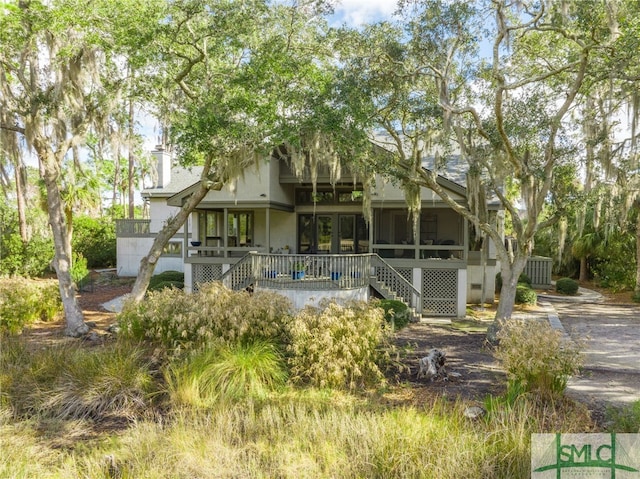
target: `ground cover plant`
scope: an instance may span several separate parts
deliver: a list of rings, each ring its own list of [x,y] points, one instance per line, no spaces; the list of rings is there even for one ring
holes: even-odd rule
[[[331,303],[296,314],[275,296],[230,292],[217,283],[193,296],[171,288],[149,295],[149,301],[126,309],[119,321],[125,333],[93,347],[76,341],[55,348],[32,351],[25,335],[13,337],[0,348],[0,443],[4,452],[0,462],[0,477],[89,478],[133,477],[138,478],[242,477],[500,478],[529,477],[531,432],[586,432],[594,427],[585,408],[557,394],[550,401],[536,389],[515,391],[508,397],[490,397],[485,403],[488,414],[474,421],[463,415],[468,403],[444,398],[399,403],[394,399],[407,393],[408,385],[389,381],[385,384],[373,369],[385,355],[379,355],[390,328],[377,304],[356,303],[347,308]],[[198,327],[192,336],[179,321]],[[212,327],[216,335],[210,336],[205,329]],[[345,370],[336,377],[335,368]],[[295,344],[304,355],[292,350]],[[199,309],[206,318],[196,317]]]

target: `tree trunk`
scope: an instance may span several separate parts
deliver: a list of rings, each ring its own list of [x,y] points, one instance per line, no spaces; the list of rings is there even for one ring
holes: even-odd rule
[[[579,277],[579,281],[584,282],[588,281],[588,263],[586,255],[585,257],[580,257],[580,266]]]
[[[164,248],[169,241],[186,221],[191,213],[212,187],[212,182],[206,179],[208,174],[210,162],[204,168],[199,187],[191,196],[176,215],[170,219],[156,237],[149,252],[140,262],[140,266],[137,277],[130,295],[130,298],[137,303],[143,299],[156,266],[158,260],[161,255]],[[221,188],[223,182],[219,182],[214,188]]]
[[[26,184],[25,177],[26,173],[24,165],[19,158],[14,168],[15,172],[16,194],[18,216],[20,236],[23,243],[27,243],[30,238],[29,229],[28,231],[26,216]]]
[[[57,183],[58,173],[56,161],[51,152],[39,153],[41,165],[41,175],[44,182],[47,194],[47,206],[49,221],[53,235],[55,252],[54,265],[58,278],[59,288],[64,310],[66,322],[65,336],[78,337],[88,332],[89,328],[84,321],[83,314],[78,304],[70,271],[71,261],[71,248],[65,223],[65,217],[60,190]]]
[[[494,321],[489,327],[487,331],[487,340],[491,343],[497,343],[497,334],[500,328],[500,322],[511,319],[514,307],[518,280],[526,265],[528,256],[520,251],[517,251],[512,263],[501,259],[501,272],[502,284],[500,292],[500,297]]]
[[[112,193],[112,210],[115,211],[118,203],[118,195],[120,180],[120,148],[118,147],[116,152],[114,164],[114,173]],[[123,212],[122,218],[125,218],[124,211]]]
[[[129,98],[129,115],[128,134],[129,138],[128,159],[128,218],[133,220],[135,216],[134,199],[134,128],[134,104],[133,99]]]

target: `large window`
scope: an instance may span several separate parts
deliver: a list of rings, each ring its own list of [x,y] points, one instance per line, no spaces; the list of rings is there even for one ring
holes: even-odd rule
[[[310,205],[314,204],[318,205],[347,204],[361,204],[363,197],[363,191],[343,188],[339,189],[319,189],[314,193],[312,189],[302,188],[296,189],[296,203],[299,205]]]
[[[319,254],[341,254],[364,253],[369,251],[368,238],[368,227],[361,214],[301,214],[298,218],[298,251],[302,254],[308,253]]]

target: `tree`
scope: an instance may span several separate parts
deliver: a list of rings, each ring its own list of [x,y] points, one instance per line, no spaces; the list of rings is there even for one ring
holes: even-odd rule
[[[0,169],[2,181],[0,181],[5,197],[9,196],[7,191],[12,185],[10,172],[13,170],[13,186],[15,189],[15,193],[19,224],[20,236],[23,243],[27,243],[31,237],[26,218],[27,202],[26,192],[27,188],[26,180],[27,176],[23,155],[23,151],[20,147],[19,142],[19,136],[17,132],[6,130],[0,130]],[[6,111],[5,107],[6,101],[3,97],[0,97],[0,105],[1,115],[5,117],[2,122],[6,122]]]
[[[496,319],[509,318],[512,313],[518,279],[533,248],[534,235],[538,229],[558,219],[558,214],[541,220],[553,181],[555,168],[569,159],[574,147],[571,137],[573,127],[567,116],[580,102],[585,83],[598,80],[589,74],[590,67],[602,59],[612,37],[601,2],[560,3],[546,2],[475,2],[424,0],[402,2],[400,10],[407,14],[402,32],[388,24],[373,26],[360,34],[352,32],[345,34],[343,62],[350,78],[349,92],[359,106],[364,104],[362,92],[369,98],[368,110],[372,125],[385,131],[384,143],[395,152],[395,161],[376,167],[398,178],[404,186],[409,204],[416,211],[420,206],[416,196],[422,186],[432,189],[452,208],[468,220],[477,231],[491,238],[496,247],[503,281]],[[457,204],[437,182],[437,174],[446,172],[447,163],[458,154],[468,162],[467,182],[469,205]],[[501,224],[487,211],[487,201],[492,198],[499,200],[516,240],[516,249],[508,250],[502,238]],[[487,41],[491,46],[491,54],[484,58],[477,53]]]
[[[245,169],[269,157],[273,151],[281,148],[297,159],[322,157],[326,159],[336,158],[341,144],[348,145],[350,141],[340,140],[348,113],[335,102],[330,90],[335,69],[330,63],[332,52],[329,46],[321,42],[324,23],[320,15],[323,5],[272,5],[264,0],[229,1],[211,1],[175,2],[164,37],[167,85],[159,91],[166,95],[160,108],[166,121],[170,122],[174,146],[182,165],[204,165],[200,181],[187,201],[156,237],[150,251],[142,260],[131,297],[138,302],[143,298],[156,263],[166,243],[177,231],[209,190],[219,188],[241,176]],[[318,140],[323,133],[332,137],[330,144]]]
[[[118,60],[142,50],[152,37],[149,32],[159,24],[160,3],[105,0],[85,4],[64,0],[44,2],[34,0],[3,3],[0,18],[0,63],[4,72],[0,79],[0,90],[7,113],[2,119],[0,128],[20,134],[38,158],[40,175],[46,189],[48,214],[55,247],[54,267],[58,277],[66,321],[65,335],[79,336],[88,330],[77,302],[70,272],[72,253],[61,183],[62,165],[69,152],[84,143],[91,128],[98,131],[117,101],[117,95],[125,80]]]

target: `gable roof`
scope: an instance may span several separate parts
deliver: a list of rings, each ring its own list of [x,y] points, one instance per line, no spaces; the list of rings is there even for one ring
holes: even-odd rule
[[[179,166],[171,169],[171,179],[168,185],[164,187],[155,187],[142,190],[141,195],[145,198],[149,198],[153,197],[158,198],[168,198],[192,186],[200,181],[201,175],[203,170],[202,166],[181,167]]]

